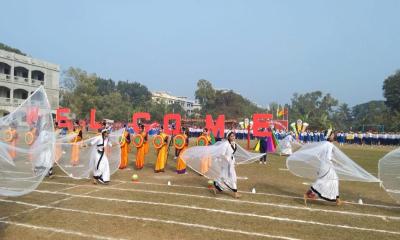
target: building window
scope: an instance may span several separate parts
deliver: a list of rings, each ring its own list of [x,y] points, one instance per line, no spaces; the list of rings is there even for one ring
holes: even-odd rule
[[[28,76],[29,70],[23,67],[22,67],[18,66],[20,67],[15,67],[14,70],[14,76],[26,78],[28,78]]]
[[[3,74],[10,75],[11,71],[11,66],[5,63],[1,62],[0,63],[0,74]]]
[[[3,86],[0,86],[0,97],[5,98],[10,98],[10,93],[12,91],[8,88]]]
[[[13,97],[17,99],[27,99],[28,97],[28,91],[27,91],[23,89],[15,89],[14,92]]]
[[[44,81],[44,73],[41,71],[35,70],[31,72],[31,78],[35,80]]]

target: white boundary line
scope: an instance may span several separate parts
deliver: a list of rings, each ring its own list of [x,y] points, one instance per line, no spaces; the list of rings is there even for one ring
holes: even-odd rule
[[[261,195],[279,197],[293,199],[304,199],[301,197],[278,194],[268,193],[256,192],[258,193],[253,193],[249,191],[238,191],[241,193],[250,194]],[[365,204],[367,203],[361,204],[363,205],[354,202],[344,201],[343,200],[344,203],[349,204],[356,205],[362,207],[368,206],[369,207],[387,208],[390,209],[400,209],[400,206],[378,205],[380,204]],[[208,189],[207,187],[203,187],[188,185],[181,185],[172,184],[172,185],[167,187],[176,187],[187,188],[204,189]],[[135,183],[142,184],[160,186],[167,186],[167,184],[154,183],[150,182],[139,182],[141,181]],[[114,180],[113,181],[124,183],[131,183],[130,181]],[[66,178],[70,178],[67,176],[56,175],[56,177]],[[49,183],[50,182],[44,181],[45,183]],[[324,201],[322,200],[317,200],[320,201]]]
[[[217,231],[236,233],[253,236],[272,238],[278,239],[289,240],[300,240],[296,238],[287,237],[283,236],[266,234],[264,233],[250,232],[239,230],[215,227],[206,225],[189,223],[182,222],[178,221],[157,219],[158,218],[151,218],[132,216],[123,215],[117,214],[112,214],[96,212],[83,210],[66,208],[54,207],[46,205],[41,205],[9,200],[4,200],[0,199],[0,202],[7,202],[25,205],[35,207],[35,209],[51,209],[70,212],[79,213],[102,216],[123,218],[126,219],[132,219],[146,221],[165,223],[169,224],[182,225],[182,226],[200,228]],[[68,233],[71,231],[67,231],[56,228],[51,228],[60,231],[64,233]],[[99,235],[87,235],[90,237],[96,238]],[[115,239],[113,238],[103,237],[99,236],[103,239]],[[46,227],[38,227],[33,225],[29,225],[40,229]],[[0,220],[0,222],[10,222],[6,221]],[[83,233],[79,233],[81,237]],[[87,196],[80,196],[83,197],[89,197]],[[78,197],[74,195],[73,197]]]
[[[361,205],[355,202],[343,201],[344,203],[354,205],[365,207],[375,207],[379,208],[396,209],[400,209],[400,206],[381,205],[377,204],[369,204],[365,203]],[[304,199],[301,197],[279,194],[267,193],[254,193],[247,191],[238,191],[241,193],[250,194],[261,195],[279,197],[293,199]],[[188,185],[170,185],[173,187],[191,188],[202,189],[208,189],[205,187],[194,186]],[[165,186],[166,184],[153,183],[149,182],[138,182],[136,183],[143,184],[161,186]],[[42,182],[52,184],[69,185],[74,186],[75,184],[64,183],[45,181]],[[70,178],[69,176],[55,175],[54,176],[62,178]],[[131,183],[128,181],[116,180],[112,180],[117,182],[126,183]],[[318,199],[317,201],[324,201],[319,199]],[[13,172],[11,171],[6,171],[9,172]]]
[[[276,217],[268,215],[263,215],[240,212],[229,211],[210,208],[199,207],[180,204],[179,205],[159,202],[155,202],[134,200],[127,200],[111,198],[89,196],[85,194],[85,195],[70,194],[66,193],[65,195],[70,197],[62,200],[68,200],[72,198],[86,198],[106,201],[115,202],[119,202],[160,206],[172,207],[210,212],[231,215],[251,217],[266,219],[274,221],[291,222],[291,223],[306,224],[322,226],[336,228],[353,230],[366,231],[370,232],[391,234],[400,235],[400,232],[391,231],[379,229],[366,228],[360,227],[355,227],[347,225],[341,225],[325,223],[313,221],[309,221],[298,219],[292,219],[284,217]],[[7,202],[37,207],[34,209],[43,208],[54,209],[63,211],[84,212],[90,214],[102,215],[103,213],[72,209],[68,208],[55,207],[49,206],[54,204],[42,205],[28,203],[19,201],[7,200],[1,200],[0,198],[0,202]],[[107,214],[107,216],[111,216],[129,218],[130,216],[115,214]]]
[[[36,230],[48,231],[53,232],[65,234],[78,236],[80,237],[96,239],[107,240],[124,240],[126,239],[108,237],[97,235],[90,234],[86,234],[81,232],[65,230],[64,229],[48,227],[44,227],[35,225],[20,223],[12,221],[2,220],[0,220],[1,223],[3,223],[16,226],[28,228]]]
[[[232,202],[240,204],[243,203],[257,205],[270,206],[289,209],[302,210],[313,212],[321,212],[339,214],[356,216],[365,217],[370,217],[379,218],[385,220],[389,219],[394,220],[400,220],[400,217],[385,215],[380,215],[347,211],[330,210],[318,208],[312,208],[296,206],[289,205],[264,202],[259,202],[243,200],[239,200],[223,198],[211,197],[200,195],[189,194],[169,192],[157,191],[137,189],[122,188],[108,187],[109,186],[100,189],[107,190],[112,190],[130,192],[139,192],[155,194],[160,194],[180,196],[191,197],[206,199],[211,199],[217,201],[221,201]],[[54,192],[43,190],[34,190],[34,192],[54,194],[67,194],[62,192]],[[97,189],[99,187],[93,186]]]

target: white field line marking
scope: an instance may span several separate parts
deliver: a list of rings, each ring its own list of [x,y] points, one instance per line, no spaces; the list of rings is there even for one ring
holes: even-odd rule
[[[20,223],[11,221],[1,220],[0,221],[0,222],[11,225],[16,225],[16,226],[28,228],[36,230],[40,230],[44,231],[60,233],[64,234],[73,235],[81,237],[94,239],[109,240],[123,240],[125,239],[108,237],[98,235],[88,234],[83,233],[75,231],[71,231],[58,228],[46,227],[39,226],[35,225]]]
[[[204,211],[224,214],[231,215],[251,217],[260,218],[266,219],[274,221],[279,221],[296,223],[301,224],[308,224],[328,227],[345,229],[374,232],[400,235],[400,232],[389,231],[387,230],[358,227],[355,227],[347,225],[341,225],[325,223],[314,221],[310,221],[298,219],[292,219],[284,217],[276,217],[268,215],[263,215],[247,213],[230,211],[223,210],[210,208],[199,207],[186,205],[182,204],[179,205],[159,202],[155,202],[135,200],[127,200],[111,198],[100,197],[96,197],[84,195],[70,194],[64,194],[73,198],[86,198],[106,201],[115,202],[119,202],[139,204],[143,204],[159,206],[173,207],[187,209]],[[19,201],[5,200],[0,200],[0,201],[13,203],[31,206],[37,206],[37,208],[44,208],[55,209],[63,211],[82,211],[68,208],[55,207],[49,206],[53,204],[45,205],[40,205],[23,202]],[[124,216],[127,218],[130,216],[123,215],[119,215],[107,214],[114,216]],[[89,212],[87,213],[98,214],[104,214],[97,212]]]
[[[36,207],[34,208],[19,212],[15,214],[0,218],[0,220],[18,216],[18,215],[25,214],[31,212],[40,208],[41,207]],[[59,200],[54,201],[48,204],[49,206],[51,205],[60,203],[60,202],[72,199],[74,197],[67,197]],[[71,187],[69,187],[65,189],[62,189],[62,191],[73,188],[79,187],[79,185]],[[39,204],[38,206],[40,206]]]
[[[17,201],[5,200],[0,199],[0,201],[11,202],[27,205],[35,206],[39,208],[45,208],[58,210],[62,211],[66,211],[80,213],[103,216],[123,218],[126,219],[132,219],[146,221],[157,222],[171,224],[180,225],[190,227],[201,228],[210,230],[227,232],[243,234],[246,235],[263,237],[280,239],[289,240],[298,240],[300,239],[288,237],[275,235],[271,235],[262,233],[250,232],[238,230],[222,228],[205,225],[199,224],[188,223],[170,220],[165,220],[154,218],[147,218],[143,217],[131,216],[116,214],[112,214],[89,211],[64,208],[54,207],[41,205],[26,203]]]
[[[74,186],[67,187],[65,188],[58,191],[64,191],[68,190],[82,186],[83,185],[76,185]]]
[[[362,207],[366,206],[369,207],[385,208],[390,209],[400,209],[400,206],[392,206],[384,205],[372,204],[368,204],[364,203],[363,205],[361,205],[355,202],[342,201],[347,204],[356,205]],[[261,195],[279,197],[293,199],[303,199],[303,197],[301,197],[286,195],[279,194],[267,193],[257,192],[255,195]],[[184,188],[203,189],[208,189],[207,187],[203,187],[188,185],[181,185],[172,184],[172,185],[167,187],[179,187]],[[154,183],[148,182],[142,182],[138,181],[140,182],[135,182],[135,184],[142,184],[160,186],[167,186],[167,184]],[[241,193],[249,194],[254,195],[255,194],[251,192],[249,191],[238,191]],[[113,180],[118,182],[125,183],[132,183],[131,181]],[[65,178],[70,178],[67,176],[55,175],[58,177]],[[50,183],[52,182],[44,181],[44,183]],[[318,199],[317,201],[324,201],[319,199]]]
[[[248,180],[248,177],[245,176],[243,177],[238,176],[237,179],[240,180]]]
[[[215,201],[221,201],[232,202],[240,204],[244,203],[249,204],[266,206],[270,206],[289,209],[302,210],[313,212],[321,212],[338,214],[365,217],[370,217],[379,218],[385,220],[389,219],[394,220],[400,220],[400,217],[391,216],[385,215],[379,215],[346,211],[329,210],[317,208],[300,207],[282,204],[269,203],[265,202],[258,202],[242,200],[236,200],[232,199],[211,197],[200,195],[188,194],[168,192],[156,191],[136,189],[132,189],[116,188],[110,187],[108,188],[101,188],[104,190],[112,190],[130,192],[139,192],[155,194],[160,194],[180,196],[207,199],[211,199]],[[35,190],[35,192],[43,193],[56,194],[67,194],[69,193],[58,192],[54,192],[42,190]]]

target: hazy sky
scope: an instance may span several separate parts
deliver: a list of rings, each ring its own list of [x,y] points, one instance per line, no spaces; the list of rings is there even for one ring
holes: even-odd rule
[[[353,105],[371,100],[382,99],[382,84],[384,79],[400,68],[400,0],[357,1],[349,0],[316,1],[214,0],[148,1],[65,0],[29,1],[11,0],[1,2],[0,27],[0,42],[18,48],[34,57],[59,64],[63,70],[71,66],[80,68],[107,78],[136,81],[145,85],[151,90],[165,90],[177,95],[194,96],[197,81],[202,78],[211,81],[215,88],[230,88],[263,106],[272,101],[283,103],[289,102],[293,92],[302,93],[317,90],[330,93],[341,101]]]

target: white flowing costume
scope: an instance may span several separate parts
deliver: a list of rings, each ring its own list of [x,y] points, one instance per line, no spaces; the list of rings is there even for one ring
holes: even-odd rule
[[[247,151],[238,144],[232,147],[228,140],[224,140],[214,143],[216,144],[205,146],[196,146],[188,148],[182,155],[181,157],[190,168],[211,180],[214,180],[220,188],[221,191],[228,188],[235,192],[237,188],[237,178],[235,169],[235,165],[248,164],[258,160],[265,155],[265,153],[261,154]],[[208,168],[204,171],[204,164],[206,161]]]
[[[385,155],[379,162],[379,176],[383,186],[386,191],[400,204],[400,148],[398,148]]]
[[[19,196],[30,193],[40,184],[54,162],[54,144],[55,140],[52,113],[50,105],[43,85],[36,90],[19,106],[8,115],[0,118],[0,196]],[[15,135],[13,140],[10,130]],[[30,131],[35,128],[35,132]]]
[[[315,181],[312,185],[312,190],[322,198],[334,201],[339,195],[339,180],[369,182],[380,182],[380,180],[366,171],[347,156],[338,148],[330,142],[319,142],[304,145],[297,151],[287,158],[286,163],[287,167],[294,175],[311,179]]]
[[[279,142],[279,146],[280,154],[285,155],[291,155],[293,152],[292,147],[293,147],[292,145],[299,147],[301,146],[301,144],[296,142],[292,135],[287,135],[285,138],[280,141]]]
[[[110,168],[108,158],[106,154],[105,153],[105,147],[109,146],[110,148],[112,145],[108,138],[104,138],[102,137],[104,136],[100,135],[96,137],[91,141],[91,145],[96,145],[96,152],[94,155],[95,157],[93,174],[94,178],[98,179],[103,182],[105,182],[105,183],[110,181]]]
[[[34,149],[40,148],[40,150],[38,153],[38,157],[37,157],[33,160],[34,162],[35,170],[37,171],[41,169],[41,170],[50,169],[53,165],[54,161],[53,156],[54,158],[54,154],[52,152],[54,148],[54,144],[55,138],[54,134],[49,132],[50,131],[42,130],[44,131],[40,131],[40,133],[37,139],[34,144]]]
[[[339,179],[333,166],[332,158],[334,149],[334,144],[327,142],[325,143],[323,153],[325,161],[321,161],[320,168],[318,172],[317,171],[318,179],[311,185],[311,190],[315,192],[320,198],[330,201],[335,201],[339,196]]]
[[[233,191],[237,191],[237,177],[235,169],[235,159],[234,155],[237,149],[237,147],[236,143],[229,143],[229,141],[225,141],[223,144],[223,153],[221,156],[221,168],[220,175],[215,181],[218,186],[221,190],[226,190],[226,187]]]

